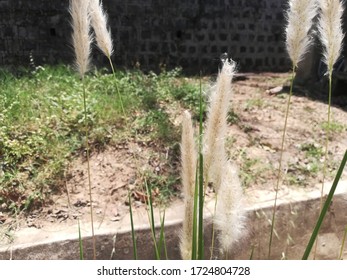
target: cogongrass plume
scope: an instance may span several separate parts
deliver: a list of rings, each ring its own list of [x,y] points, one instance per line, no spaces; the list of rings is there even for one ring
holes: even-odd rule
[[[90,34],[90,18],[88,12],[89,0],[70,0],[70,6],[69,10],[72,20],[72,27],[73,31],[72,36],[73,45],[75,53],[75,61],[76,67],[82,79],[89,68],[92,38]]]
[[[326,133],[324,159],[321,193],[321,210],[323,206],[323,198],[324,188],[327,166],[330,131],[331,109],[332,81],[333,66],[341,54],[342,42],[344,36],[341,19],[343,15],[343,4],[338,0],[321,0],[319,5],[320,9],[320,16],[318,24],[319,37],[323,46],[323,60],[327,67],[327,72],[329,81],[328,96],[327,131]],[[313,258],[315,259],[318,241],[317,243],[316,241]]]
[[[320,16],[318,25],[319,37],[324,49],[323,54],[323,58],[324,62],[327,66],[329,75],[331,75],[333,68],[333,66],[339,57],[341,53],[342,47],[342,43],[344,36],[341,19],[343,15],[343,4],[338,0],[320,0]]]
[[[204,172],[207,180],[213,183],[217,191],[220,184],[221,173],[225,170],[223,165],[226,159],[225,143],[227,124],[227,117],[232,95],[232,79],[235,72],[235,62],[231,60],[226,59],[222,61],[223,65],[218,75],[216,83],[212,88],[210,98],[203,144],[204,164]]]
[[[227,258],[232,249],[233,245],[246,235],[245,228],[245,211],[243,205],[243,192],[238,174],[239,172],[237,166],[230,161],[225,161],[220,186],[217,193],[217,199],[216,212],[214,218],[215,229],[218,231],[218,238],[221,252],[225,258]]]
[[[106,57],[110,58],[112,56],[113,50],[113,45],[111,37],[111,33],[109,29],[107,29],[107,25],[108,19],[106,14],[103,9],[102,3],[98,0],[90,0],[90,2],[89,6],[90,10],[91,24],[95,33],[95,38],[98,46],[100,50],[104,53]]]
[[[314,16],[315,17],[317,9],[317,5],[316,0],[289,0],[289,8],[286,13],[287,18],[286,35],[286,45],[288,53],[292,62],[292,73],[291,84],[286,107],[285,118],[282,136],[278,170],[275,191],[275,195],[271,226],[270,238],[269,243],[268,258],[270,258],[275,222],[278,192],[281,180],[282,164],[285,138],[286,134],[289,112],[294,81],[296,73],[296,69],[299,63],[303,58],[309,47],[312,41],[312,38],[309,34],[312,24]]]
[[[180,247],[181,255],[182,259],[186,260],[191,259],[192,255],[193,222],[194,194],[195,188],[196,166],[196,151],[194,139],[194,133],[192,124],[191,115],[188,111],[185,111],[183,116],[182,129],[181,155],[182,169],[181,173],[182,181],[182,185],[184,196],[185,208],[183,224],[183,227],[180,240]]]
[[[289,0],[289,8],[287,11],[287,16],[286,37],[286,44],[287,50],[293,64],[294,68],[298,67],[298,63],[303,59],[303,57],[307,51],[309,46],[312,41],[312,37],[308,35],[310,29],[312,25],[312,21],[316,14],[316,0]]]

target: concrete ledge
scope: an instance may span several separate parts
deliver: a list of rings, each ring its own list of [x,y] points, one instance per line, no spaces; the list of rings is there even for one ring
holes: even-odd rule
[[[294,190],[284,189],[279,192],[278,206],[276,214],[275,233],[273,240],[271,259],[301,259],[318,217],[320,206],[320,192],[318,187],[316,191]],[[54,230],[44,229],[28,228],[17,231],[14,244],[0,244],[0,259],[79,259],[78,229],[77,225]],[[273,194],[267,191],[254,191],[247,194],[247,204],[248,230],[243,240],[235,249],[231,258],[236,259],[249,259],[252,253],[254,259],[267,259],[270,230],[270,221],[272,216]],[[347,181],[339,183],[333,202],[321,228],[316,257],[318,259],[337,259],[340,251],[344,229],[347,224]],[[126,217],[116,225],[110,223],[106,224],[101,228],[96,230],[97,252],[97,259],[116,259],[133,259],[129,217]],[[178,238],[181,228],[183,203],[179,202],[166,211],[166,222],[165,233],[169,259],[181,259],[178,246],[179,242]],[[137,242],[139,259],[154,259],[154,248],[148,224],[147,215],[143,209],[135,212],[135,225],[139,225],[136,229]],[[211,223],[209,222],[214,204],[214,200],[209,200],[206,211],[205,238],[206,258],[210,258],[209,248],[211,243]],[[82,224],[82,231],[85,259],[92,259],[91,239],[88,224]],[[347,249],[344,249],[343,257],[347,259]],[[327,184],[324,190],[329,191],[331,185]]]

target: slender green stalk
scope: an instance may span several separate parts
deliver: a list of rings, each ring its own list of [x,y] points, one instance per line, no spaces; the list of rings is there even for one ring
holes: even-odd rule
[[[161,222],[160,233],[158,249],[160,256],[161,256],[162,249],[163,247],[164,251],[166,259],[168,259],[166,247],[165,238],[165,209],[163,215],[163,216],[159,218],[161,218]]]
[[[303,256],[302,258],[303,260],[307,260],[314,244],[325,216],[331,204],[336,188],[341,177],[345,166],[347,161],[347,149],[342,160],[331,188],[326,200],[320,213],[320,215],[317,222],[305,251]]]
[[[294,65],[292,69],[292,74],[290,88],[289,96],[288,97],[286,111],[285,116],[285,120],[282,137],[280,154],[279,165],[278,169],[276,186],[275,191],[275,198],[272,216],[271,227],[269,244],[268,255],[268,259],[270,259],[271,253],[272,244],[274,228],[277,203],[278,193],[279,187],[282,177],[282,164],[284,148],[285,137],[287,128],[288,118],[291,101],[292,94],[293,90],[293,85],[295,77],[296,71],[295,73],[296,68]]]
[[[202,151],[203,147],[203,139],[202,141],[203,133],[203,119],[202,112],[203,108],[202,106],[203,102],[202,97],[202,93],[201,72],[200,74],[200,96],[199,109],[200,113],[199,124],[199,181],[199,212],[198,235],[198,259],[202,260],[204,257],[204,242],[203,223],[203,219],[204,197],[204,176],[203,155]]]
[[[198,222],[198,193],[199,189],[198,180],[198,168],[197,166],[196,173],[195,187],[194,194],[194,199],[193,218],[193,225],[192,244],[192,255],[191,259],[194,260],[198,259],[197,258],[197,242],[198,238],[197,234]]]
[[[137,250],[136,238],[135,233],[133,217],[132,205],[131,200],[131,196],[129,191],[128,197],[129,203],[130,216],[131,228],[132,235],[133,249],[133,254],[134,260],[136,260],[138,259]]]
[[[79,246],[80,260],[83,260],[84,259],[83,248],[83,244],[81,235],[80,222],[78,218],[78,226],[79,242]]]
[[[253,260],[254,250],[255,248],[254,247],[256,246],[252,245],[251,249],[251,253],[249,259],[249,260]]]
[[[203,221],[203,216],[204,200],[204,196],[203,175],[203,157],[202,152],[200,152],[199,159],[199,200],[198,198],[199,204],[199,212],[198,233],[198,259],[202,260],[204,257],[204,242]]]
[[[125,112],[122,99],[119,89],[117,79],[116,80],[115,70],[110,56],[108,56],[108,60],[109,60],[113,75],[113,76],[115,80],[115,84],[117,93],[121,107],[122,113],[124,117],[125,113]]]
[[[146,190],[148,198],[149,210],[147,207],[147,211],[151,229],[152,237],[154,243],[155,255],[157,260],[160,260],[160,251],[159,253],[156,237],[155,227],[154,216],[153,202],[152,198],[151,189],[146,180],[145,179]]]
[[[213,255],[215,239],[215,227],[213,222],[212,224],[212,235],[211,246],[210,253],[211,251],[210,260],[214,259],[213,258]],[[214,220],[216,212],[217,207],[218,195],[217,193],[215,197],[214,212],[212,220]]]
[[[326,131],[325,148],[324,157],[323,170],[323,174],[321,190],[320,209],[321,211],[323,206],[323,205],[324,185],[327,171],[328,155],[328,149],[330,134],[330,129],[331,109],[331,105],[332,85],[332,74],[330,70],[329,72],[329,78],[328,97],[328,109],[327,124]],[[315,259],[317,247],[317,242],[316,242],[314,250],[314,259]],[[317,239],[318,241],[318,236]]]
[[[344,232],[343,238],[340,251],[339,258],[337,259],[342,260],[343,258],[343,251],[345,244],[346,237],[347,233],[347,227],[346,225]]]
[[[85,144],[87,160],[88,180],[89,197],[90,203],[90,208],[91,224],[92,232],[93,252],[93,258],[95,261],[96,257],[96,241],[94,232],[93,211],[92,190],[91,180],[90,159],[89,135],[89,130],[87,118],[87,104],[86,97],[85,80],[83,76],[82,78],[83,92],[84,116],[84,119],[86,143]]]

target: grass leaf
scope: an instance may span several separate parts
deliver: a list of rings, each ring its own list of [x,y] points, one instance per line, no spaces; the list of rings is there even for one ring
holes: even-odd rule
[[[345,166],[347,161],[347,149],[342,160],[331,188],[327,198],[322,209],[319,217],[310,239],[307,246],[302,258],[303,260],[307,260],[315,241],[318,234],[323,221],[329,207],[333,198],[336,188],[341,177]]]

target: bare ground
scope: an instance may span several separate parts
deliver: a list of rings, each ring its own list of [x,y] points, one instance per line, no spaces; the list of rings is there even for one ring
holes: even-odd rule
[[[264,74],[250,74],[236,81],[227,143],[231,158],[239,164],[246,195],[252,193],[256,189],[266,189],[271,195],[275,189],[283,128],[289,87],[289,74],[262,73]],[[170,173],[179,175],[179,159],[172,156],[175,152],[169,147],[148,141],[137,141],[133,139],[107,148],[101,152],[92,154],[90,163],[91,171],[92,195],[95,227],[99,227],[105,222],[118,222],[129,210],[127,194],[131,193],[135,210],[144,207],[146,198],[143,188],[147,171],[160,177]],[[322,181],[326,130],[322,124],[326,121],[328,107],[326,103],[309,98],[306,89],[296,89],[292,98],[283,157],[283,181],[280,187],[309,189]],[[77,224],[77,218],[83,221],[90,221],[90,200],[88,186],[86,158],[81,156],[72,161],[66,175],[65,191],[52,197],[53,203],[33,212],[22,218],[7,217],[4,225],[15,224],[12,229],[20,227],[35,227],[39,228],[50,227],[55,224]],[[328,180],[333,178],[347,146],[347,111],[338,107],[332,107],[332,130],[329,143]],[[180,126],[180,114],[184,109],[178,104],[163,105],[170,114],[172,123],[176,126]],[[170,186],[179,194],[170,198],[173,200],[181,199],[179,193],[180,185]],[[159,197],[159,190],[154,188],[153,195]],[[159,205],[159,199],[154,200]]]

